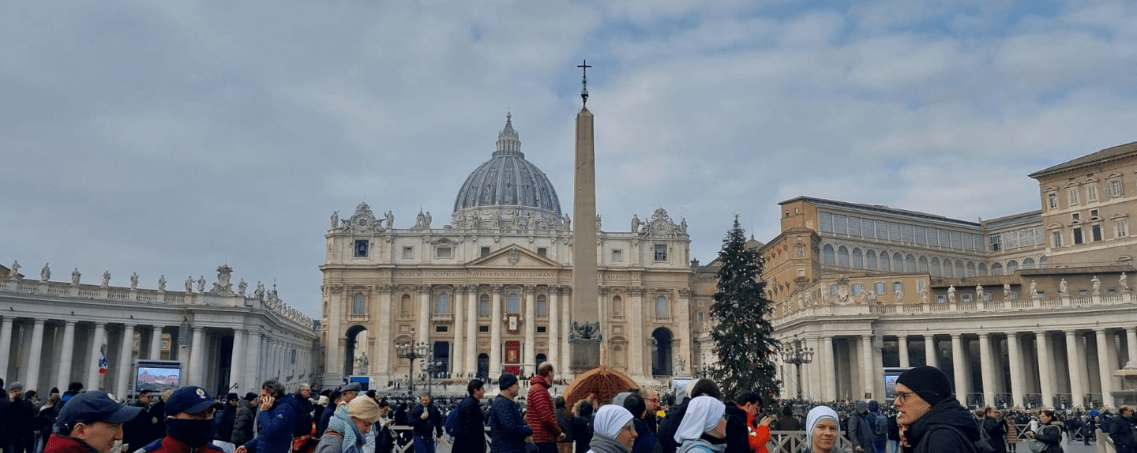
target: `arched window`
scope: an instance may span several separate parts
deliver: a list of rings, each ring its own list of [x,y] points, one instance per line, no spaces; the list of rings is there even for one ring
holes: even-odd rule
[[[954,277],[952,264],[949,259],[943,259],[943,277],[947,277],[949,278]]]
[[[437,294],[435,312],[441,314],[446,314],[450,313],[450,307],[449,294],[445,293]]]
[[[408,294],[403,294],[400,300],[400,313],[404,316],[410,316],[412,312],[411,296]]]
[[[926,273],[929,272],[929,265],[928,260],[925,256],[921,256],[918,261],[918,269],[917,267],[918,272]]]
[[[880,254],[880,265],[879,269],[882,270],[887,271],[891,269],[891,261],[888,252],[882,251]]]
[[[892,267],[892,272],[903,272],[904,260],[903,256],[899,252],[895,252],[893,256]]]
[[[1017,270],[1019,266],[1018,262],[1014,260],[1012,260],[1007,263],[1007,274],[1014,274]]]
[[[966,268],[966,276],[968,277],[972,277],[976,276],[976,270],[975,263],[973,262],[968,262]]]
[[[905,259],[905,272],[916,272],[916,263],[914,255],[908,254]]]
[[[614,315],[619,316],[623,316],[623,304],[621,296],[614,296],[612,299],[612,304],[611,311]]]
[[[538,316],[548,316],[548,306],[547,299],[545,295],[538,295],[536,301],[536,311]]]
[[[656,316],[658,318],[665,318],[669,316],[668,301],[666,297],[661,295],[657,297],[655,306]]]
[[[864,268],[863,255],[862,250],[858,248],[854,248],[852,252],[852,267],[857,268]]]
[[[987,276],[988,274],[987,265],[984,263],[979,263],[978,268],[978,275],[981,276]]]
[[[514,292],[510,292],[507,297],[507,314],[520,314],[520,299],[518,294]]]
[[[479,300],[478,316],[489,317],[491,308],[490,303],[490,297],[486,294],[482,294]]]
[[[942,272],[940,260],[935,257],[931,260],[930,271],[930,275],[933,276],[938,277],[942,276]]]
[[[877,270],[877,255],[875,251],[870,249],[866,251],[865,266],[866,269]]]
[[[823,265],[835,265],[835,252],[831,244],[826,244],[823,248]]]
[[[838,266],[843,267],[849,267],[849,250],[844,246],[840,246],[837,253],[837,260]]]
[[[998,276],[999,275],[1003,275],[1003,267],[1001,263],[993,263],[991,266],[991,274],[994,275]]]
[[[963,277],[965,276],[963,262],[958,260],[955,263],[955,274],[953,274],[957,277]]]
[[[365,296],[361,293],[356,293],[353,297],[352,307],[351,310],[351,314],[357,316],[365,314],[366,310],[366,301]]]
[[[1028,258],[1023,259],[1023,268],[1026,269],[1034,269],[1036,268],[1036,264],[1033,258]]]

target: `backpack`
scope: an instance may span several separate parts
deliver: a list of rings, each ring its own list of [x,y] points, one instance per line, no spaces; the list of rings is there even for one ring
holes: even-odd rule
[[[886,417],[879,412],[875,414],[874,427],[875,434],[878,436],[886,436],[888,431],[888,421]]]
[[[458,423],[460,408],[460,407],[456,407],[449,412],[445,421],[444,428],[445,433],[451,436],[455,436],[458,428]]]

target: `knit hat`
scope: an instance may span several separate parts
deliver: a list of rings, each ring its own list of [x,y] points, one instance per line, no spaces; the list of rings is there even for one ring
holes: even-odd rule
[[[380,417],[379,405],[371,398],[354,398],[348,403],[347,407],[348,415],[371,424],[375,423]]]
[[[896,382],[898,384],[903,384],[928,403],[932,405],[949,398],[953,395],[950,382],[946,374],[938,368],[927,366],[920,366],[906,371],[900,375]]]
[[[518,383],[518,377],[510,373],[503,373],[499,379],[499,390],[505,390],[509,388]]]
[[[812,451],[812,446],[813,432],[818,423],[823,419],[828,418],[833,420],[835,426],[840,426],[838,415],[833,409],[827,406],[816,406],[807,413],[805,430],[807,451]]]
[[[240,398],[237,393],[228,393],[226,400],[229,401],[236,401],[240,399]]]
[[[256,400],[258,396],[255,393],[251,392],[247,392],[244,397],[243,399],[246,401],[251,401]]]
[[[14,390],[23,390],[24,386],[22,382],[16,381],[11,383],[8,389],[9,391]]]
[[[880,410],[879,403],[875,400],[871,400],[868,404],[868,410],[872,412],[876,412]]]

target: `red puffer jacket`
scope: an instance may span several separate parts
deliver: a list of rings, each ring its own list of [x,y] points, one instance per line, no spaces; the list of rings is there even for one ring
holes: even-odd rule
[[[531,378],[527,401],[526,422],[533,431],[533,443],[556,442],[561,432],[556,416],[554,404],[549,392],[551,385],[544,376],[538,375]]]

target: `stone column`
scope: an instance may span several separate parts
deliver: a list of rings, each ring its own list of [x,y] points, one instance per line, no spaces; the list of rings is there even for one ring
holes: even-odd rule
[[[10,359],[10,355],[12,334],[12,327],[14,318],[11,316],[5,316],[0,323],[0,373],[7,375],[8,367]]]
[[[536,332],[535,286],[531,285],[525,285],[523,290],[525,298],[525,316],[524,320],[525,342],[523,352],[525,355],[522,361],[524,365],[524,373],[528,375],[532,375],[536,373],[535,330]]]
[[[643,314],[648,313],[644,305],[643,296],[646,290],[644,287],[633,287],[630,291],[630,302],[632,309],[626,315],[631,327],[629,336],[630,356],[628,363],[630,376],[635,377],[646,376],[644,369],[644,346],[646,339],[643,332],[643,324],[644,318]],[[653,309],[650,313],[654,313]]]
[[[148,359],[153,360],[159,360],[161,357],[161,346],[163,326],[157,325],[152,327],[152,331],[150,343]]]
[[[938,367],[938,352],[935,341],[934,335],[924,335],[925,351],[925,365],[929,366]]]
[[[954,372],[955,388],[955,392],[957,396],[966,407],[967,404],[966,399],[969,389],[967,384],[966,363],[966,358],[964,353],[961,335],[959,332],[951,334],[953,353],[952,361]]]
[[[1125,327],[1127,343],[1127,362],[1132,362],[1137,363],[1137,327]],[[0,368],[1,370],[4,363],[0,361]]]
[[[253,329],[249,334],[247,349],[248,355],[246,363],[245,377],[246,381],[245,387],[247,392],[259,393],[259,387],[261,384],[260,366],[262,341],[262,335],[258,327],[253,327]]]
[[[393,299],[392,294],[394,287],[388,284],[384,284],[377,287],[379,301],[377,309],[378,313],[376,320],[372,321],[377,330],[375,338],[379,340],[371,351],[371,368],[378,372],[378,378],[383,381],[390,380],[398,361],[392,358],[391,351],[394,338],[391,332],[392,312]]]
[[[86,390],[95,390],[100,389],[100,382],[99,361],[101,349],[104,345],[103,340],[105,333],[105,323],[97,322],[92,335],[91,350],[90,360],[87,379],[84,383]]]
[[[464,369],[465,355],[465,331],[464,326],[467,322],[465,314],[465,305],[461,297],[467,289],[465,286],[455,287],[452,302],[454,315],[453,328],[453,347],[451,351],[451,356],[453,361],[450,370],[450,376],[455,377]]]
[[[247,350],[246,339],[246,332],[242,329],[234,329],[234,338],[232,347],[229,383],[229,387],[237,386],[236,389],[239,394],[253,390],[246,388],[245,375],[245,363]]]
[[[1054,359],[1050,352],[1050,346],[1049,338],[1046,332],[1036,334],[1036,342],[1039,370],[1040,391],[1042,394],[1042,405],[1047,408],[1054,408],[1054,393],[1053,372],[1051,366]]]
[[[872,335],[864,335],[860,336],[862,359],[861,367],[862,375],[862,391],[867,395],[875,395],[875,379],[873,354]],[[857,399],[866,398],[866,396],[858,396]]]
[[[477,368],[477,338],[478,314],[477,301],[479,289],[477,285],[469,286],[467,297],[467,311],[469,320],[466,325],[466,340],[464,353],[465,355],[465,368],[464,372],[468,375],[476,374]]]
[[[345,338],[346,328],[342,327],[341,318],[345,318],[343,311],[345,289],[342,284],[324,284],[328,288],[327,319],[329,325],[327,329],[329,336],[325,345],[325,353],[324,357],[325,367],[325,373],[333,377],[324,378],[337,384],[345,377],[342,373],[344,369],[344,349],[341,343]],[[259,381],[260,375],[251,371],[246,375],[258,386],[262,383]],[[250,341],[250,347],[259,348],[260,337],[259,333],[254,337],[257,341]]]
[[[995,386],[995,376],[996,372],[992,358],[989,336],[985,333],[979,333],[979,343],[983,392],[983,400],[985,406],[994,406],[996,389]]]
[[[119,356],[118,372],[116,374],[116,395],[120,395],[124,397],[129,394],[129,386],[132,367],[134,325],[130,324],[124,324],[122,344]]]
[[[574,298],[572,320],[582,323],[592,323],[599,322],[606,341],[610,334],[603,323],[608,314],[599,303],[597,246],[599,229],[596,219],[595,159],[595,146],[592,114],[583,106],[576,120],[576,145],[575,150],[573,232],[572,282]],[[568,373],[580,373],[605,363],[601,344],[594,342],[575,342],[569,346],[574,369],[564,368]]]
[[[28,389],[40,389],[39,382],[40,366],[43,353],[43,343],[45,319],[38,318],[34,320],[30,349],[28,350],[29,356],[27,373],[25,379],[25,384]]]
[[[833,336],[822,336],[819,345],[819,349],[816,350],[814,360],[820,359],[820,367],[826,371],[826,376],[822,377],[825,381],[825,393],[820,396],[823,401],[835,401],[837,398],[837,379],[836,372],[837,368],[834,357],[833,340]]]
[[[66,319],[63,335],[61,353],[59,360],[59,369],[56,378],[56,387],[63,389],[67,387],[71,379],[71,373],[73,365],[74,349],[74,337],[76,321]]]
[[[904,368],[909,367],[909,363],[908,344],[906,335],[899,335],[898,338],[898,345],[899,365]]]
[[[418,337],[417,341],[429,343],[430,332],[429,331],[430,321],[431,285],[419,285],[420,299],[420,307],[418,323]]]
[[[502,289],[501,285],[494,285],[492,288],[492,299],[490,323],[491,339],[490,344],[489,367],[488,373],[491,378],[496,378],[502,371],[501,367],[502,343],[501,337],[502,335],[502,309],[501,305]]]
[[[568,340],[570,329],[570,324],[573,301],[573,294],[570,288],[560,288],[563,298],[561,302],[561,321],[562,332],[559,340],[563,352],[560,357],[561,363],[559,369],[570,373],[570,360],[571,352]]]
[[[560,368],[560,348],[561,350],[559,321],[560,323],[559,310],[560,303],[559,296],[559,289],[555,286],[548,286],[548,337],[548,361],[553,364],[556,371],[564,373],[563,376],[567,376],[569,371],[567,368]]]
[[[199,325],[195,325],[192,329],[192,335],[188,378],[187,385],[202,385],[204,380],[203,376],[206,350],[205,352],[203,333],[203,327]]]
[[[1066,337],[1066,346],[1068,367],[1071,384],[1071,405],[1075,407],[1082,405],[1082,398],[1085,392],[1084,384],[1082,380],[1082,373],[1079,367],[1079,359],[1078,336],[1075,330],[1065,331]]]
[[[1021,357],[1020,345],[1018,341],[1017,332],[1008,332],[1007,337],[1009,366],[1010,370],[1012,401],[1008,406],[1020,406],[1025,407],[1024,398],[1025,382],[1022,367],[1023,363]]]
[[[1114,407],[1112,393],[1113,389],[1113,377],[1114,367],[1110,361],[1108,352],[1112,345],[1107,341],[1108,335],[1104,328],[1095,329],[1097,344],[1097,353],[1099,368],[1099,374],[1102,396],[1102,402],[1105,407]]]

